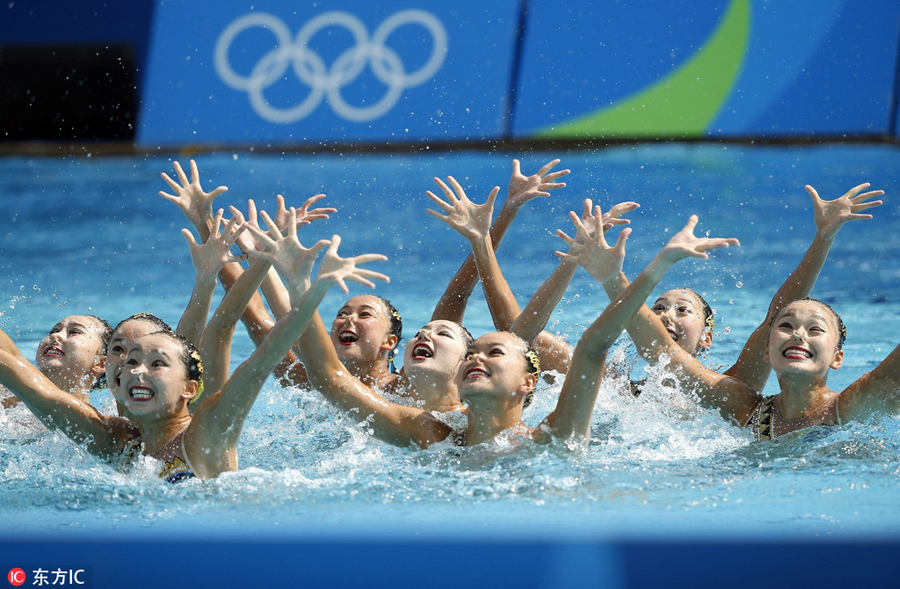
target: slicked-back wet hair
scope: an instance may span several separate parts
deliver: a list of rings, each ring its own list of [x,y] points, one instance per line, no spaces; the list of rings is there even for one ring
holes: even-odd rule
[[[144,321],[152,324],[157,327],[159,332],[173,332],[174,330],[164,321],[155,315],[150,313],[142,312],[133,315],[121,321],[116,325],[115,329],[111,331],[110,336],[114,330],[118,330],[121,326],[130,321]]]
[[[782,314],[787,306],[796,302],[801,302],[806,301],[815,303],[825,308],[835,320],[838,332],[838,340],[837,349],[842,350],[844,344],[847,336],[847,331],[839,314],[828,304],[820,300],[810,297],[803,297],[805,298],[796,299],[783,307],[781,311],[772,317],[770,324],[770,330],[776,318]]]

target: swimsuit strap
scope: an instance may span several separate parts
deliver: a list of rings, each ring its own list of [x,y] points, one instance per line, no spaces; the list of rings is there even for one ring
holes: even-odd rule
[[[180,437],[179,444],[181,451],[181,455],[185,458],[176,457],[171,461],[165,461],[163,470],[157,475],[170,483],[176,483],[191,478],[195,477],[192,467],[184,447],[184,430],[177,435]]]
[[[763,399],[752,413],[747,425],[751,429],[756,441],[764,441],[773,439],[773,420],[775,396],[771,396]]]
[[[116,461],[115,468],[120,472],[125,472],[131,469],[136,461],[142,455],[143,439],[139,436],[126,441],[122,451]]]

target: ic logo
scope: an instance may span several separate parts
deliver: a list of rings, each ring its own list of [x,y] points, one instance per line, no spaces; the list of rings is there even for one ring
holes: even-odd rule
[[[252,13],[241,16],[226,27],[217,40],[214,55],[216,72],[224,83],[234,89],[248,93],[250,103],[255,112],[266,121],[284,124],[296,122],[311,114],[325,98],[336,115],[353,122],[371,121],[384,115],[397,103],[405,89],[423,84],[439,70],[445,59],[448,45],[446,29],[434,15],[424,10],[411,9],[398,12],[383,21],[370,37],[365,25],[354,15],[340,11],[330,11],[317,16],[306,23],[293,38],[286,24],[276,16],[265,13]],[[277,47],[260,58],[248,77],[235,72],[229,60],[229,49],[239,34],[254,27],[263,27],[276,37]],[[416,71],[408,73],[399,55],[384,43],[397,28],[410,24],[422,26],[432,39],[432,52],[425,64]],[[308,96],[298,104],[289,108],[275,108],[264,98],[263,91],[284,76],[290,66],[300,81],[311,89]],[[308,44],[315,34],[330,27],[342,27],[352,34],[356,44],[338,56],[330,66]],[[359,107],[347,104],[340,90],[355,81],[367,66],[387,90],[381,98],[369,106]]]
[[[19,568],[14,568],[9,571],[8,576],[8,580],[11,585],[16,586],[20,586],[24,584],[26,580],[26,576],[25,571]]]

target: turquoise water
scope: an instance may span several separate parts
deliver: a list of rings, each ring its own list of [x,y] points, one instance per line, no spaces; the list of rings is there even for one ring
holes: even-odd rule
[[[755,445],[747,433],[694,406],[676,407],[660,394],[626,399],[611,381],[602,388],[588,449],[538,446],[513,454],[491,447],[418,451],[385,445],[311,392],[266,386],[247,422],[239,448],[242,469],[210,481],[168,486],[154,478],[154,466],[123,476],[55,434],[28,427],[28,417],[16,411],[0,415],[0,515],[6,537],[150,537],[459,538],[709,538],[894,538],[900,522],[900,423],[892,416]],[[569,229],[566,214],[588,196],[604,206],[624,200],[638,200],[625,270],[633,276],[692,212],[701,216],[700,230],[741,239],[743,246],[715,253],[708,261],[685,262],[667,277],[662,287],[687,285],[703,293],[717,312],[716,338],[708,364],[730,366],[747,336],[763,317],[772,293],[801,258],[813,235],[811,206],[803,185],[810,183],[829,199],[866,180],[887,192],[874,220],[849,224],[842,230],[814,293],[840,311],[849,330],[844,368],[831,374],[831,386],[839,390],[876,365],[900,342],[900,213],[896,196],[900,151],[882,146],[760,148],[712,145],[661,145],[521,156],[526,173],[559,156],[572,171],[566,188],[523,209],[501,248],[500,261],[522,303],[554,267],[555,228]],[[171,157],[7,158],[0,161],[0,196],[7,212],[0,236],[0,324],[29,356],[49,327],[66,314],[92,312],[115,322],[138,311],[150,311],[175,324],[188,299],[194,274],[180,228],[186,224],[178,209],[159,197],[161,171],[171,172]],[[506,186],[514,154],[426,153],[419,155],[294,155],[216,154],[197,157],[206,186],[229,185],[220,204],[239,204],[252,197],[269,210],[278,192],[295,204],[320,191],[340,213],[300,234],[305,243],[339,232],[344,253],[381,252],[391,258],[379,267],[393,279],[376,292],[391,299],[403,315],[407,337],[425,321],[467,248],[458,234],[425,213],[432,176],[454,175],[480,201],[494,185]],[[608,301],[599,288],[580,272],[552,321],[573,342]],[[477,289],[465,323],[475,335],[490,330],[490,320]],[[526,419],[537,422],[553,407],[555,387],[544,385]],[[253,347],[239,329],[233,358],[239,363]],[[343,297],[335,291],[321,306],[326,318],[335,312]]]

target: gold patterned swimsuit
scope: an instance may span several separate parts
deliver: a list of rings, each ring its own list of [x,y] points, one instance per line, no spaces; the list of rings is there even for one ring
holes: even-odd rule
[[[176,456],[172,461],[164,461],[164,467],[158,476],[169,483],[177,483],[195,477],[191,467],[186,461]],[[121,472],[130,468],[142,453],[143,445],[142,438],[138,437],[127,442],[117,461],[116,466]],[[183,440],[183,434],[181,434],[182,439],[181,442],[182,455],[184,455]]]
[[[770,440],[782,435],[808,427],[823,425],[841,425],[838,404],[839,395],[835,395],[805,415],[797,419],[787,419],[781,413],[776,402],[777,394],[763,399],[752,413],[746,425],[751,429],[756,441]]]

